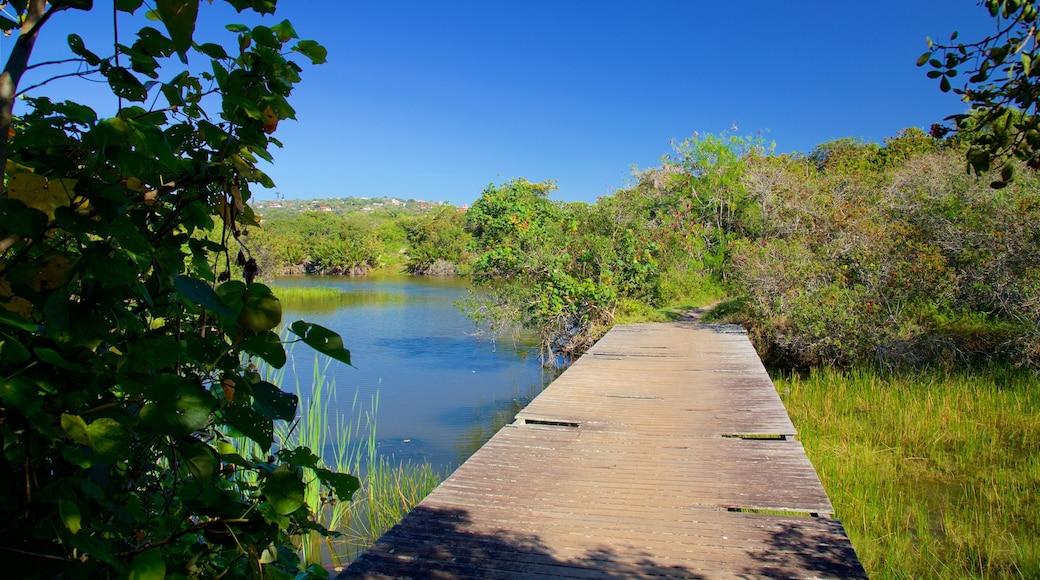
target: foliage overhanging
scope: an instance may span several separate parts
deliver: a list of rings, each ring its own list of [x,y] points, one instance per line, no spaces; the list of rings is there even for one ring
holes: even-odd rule
[[[0,546],[10,574],[31,577],[293,577],[302,571],[293,542],[303,531],[317,528],[303,502],[304,479],[316,479],[345,501],[359,485],[355,477],[328,470],[310,449],[275,446],[272,423],[295,418],[298,398],[259,378],[251,361],[260,358],[276,367],[285,363],[285,349],[273,330],[281,318],[280,304],[269,288],[255,281],[257,266],[241,234],[259,224],[249,205],[251,185],[272,186],[256,162],[270,159],[278,120],[295,118],[288,99],[303,70],[291,57],[322,64],[326,51],[314,41],[300,40],[289,21],[251,27],[230,23],[228,45],[194,38],[199,0],[159,0],[147,11],[140,0],[115,1],[112,16],[137,25],[135,38],[117,37],[105,47],[88,45],[75,33],[65,39],[80,75],[104,78],[116,107],[109,117],[79,103],[18,91],[36,42],[49,42],[47,22],[94,9],[90,0],[5,2],[17,19],[0,18],[0,28],[18,35],[0,79],[0,159],[6,171],[0,204],[0,522]],[[349,365],[349,355],[338,333],[299,320],[289,327],[297,340]],[[275,0],[226,0],[235,10],[273,14]],[[235,450],[238,439],[248,438],[265,450],[264,457],[244,457]],[[209,63],[202,73],[187,69],[188,59]],[[302,573],[325,574],[313,567]]]

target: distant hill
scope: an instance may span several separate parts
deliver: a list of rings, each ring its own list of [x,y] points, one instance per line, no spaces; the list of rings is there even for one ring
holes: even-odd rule
[[[258,214],[269,217],[275,217],[311,211],[329,212],[338,215],[345,215],[356,212],[377,213],[384,213],[396,215],[407,214],[419,214],[434,210],[445,205],[445,202],[435,202],[413,199],[403,199],[388,197],[357,198],[352,196],[343,198],[324,198],[307,200],[291,199],[259,201],[253,204],[253,208]]]

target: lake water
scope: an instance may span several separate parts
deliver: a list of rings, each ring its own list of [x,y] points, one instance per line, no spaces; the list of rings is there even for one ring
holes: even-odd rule
[[[454,304],[470,290],[465,280],[421,277],[363,278],[303,277],[279,279],[273,287],[316,286],[334,288],[347,294],[340,306],[293,310],[290,303],[283,304],[285,321],[306,320],[339,332],[351,354],[352,367],[318,355],[320,365],[329,364],[325,373],[334,384],[336,400],[329,405],[329,423],[335,425],[337,414],[342,421],[358,422],[358,417],[372,412],[377,395],[376,432],[379,452],[399,460],[428,461],[444,474],[457,466],[530,400],[554,377],[542,369],[534,343],[517,344],[509,337],[494,339],[480,332]],[[291,391],[298,377],[305,404],[314,373],[315,352],[301,343],[292,347],[282,387]]]

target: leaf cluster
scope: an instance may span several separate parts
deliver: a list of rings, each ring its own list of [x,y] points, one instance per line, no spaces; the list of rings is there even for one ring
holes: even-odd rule
[[[1000,175],[990,182],[993,188],[1002,188],[1015,177],[1016,159],[1035,169],[1040,167],[1040,81],[1040,30],[1037,26],[1040,2],[1019,0],[985,0],[983,3],[996,24],[996,32],[975,42],[960,42],[955,31],[947,43],[938,43],[928,40],[928,50],[917,59],[918,66],[928,66],[928,78],[938,79],[940,91],[957,93],[970,108],[969,112],[951,116],[959,133],[969,144],[966,154],[968,170],[980,174],[996,168]]]
[[[105,79],[121,107],[109,118],[72,101],[54,102],[43,95],[26,97],[27,109],[2,128],[7,139],[4,195],[0,199],[0,500],[0,548],[15,561],[9,572],[24,577],[163,577],[292,577],[300,568],[292,538],[315,526],[303,501],[304,477],[319,479],[331,492],[347,500],[358,486],[355,476],[330,472],[309,449],[278,448],[273,437],[273,422],[295,419],[298,399],[257,376],[252,361],[258,358],[278,368],[287,361],[282,339],[273,331],[281,321],[281,307],[271,289],[255,281],[257,266],[241,234],[258,223],[248,204],[251,186],[272,183],[255,165],[259,159],[271,160],[273,120],[294,117],[287,100],[303,69],[287,56],[298,52],[316,64],[324,59],[324,48],[298,39],[289,22],[251,28],[231,24],[235,49],[193,41],[198,1],[159,0],[151,14],[166,30],[143,26],[132,45],[117,44],[117,55],[101,58],[76,35],[68,37],[69,49]],[[349,365],[349,354],[337,333],[300,320],[289,327],[298,340]],[[33,2],[10,3],[21,21],[39,14],[33,33],[44,39],[47,19],[63,9],[90,10],[92,2]],[[210,60],[210,71],[196,75],[184,69],[169,74],[190,53]],[[274,1],[228,0],[237,9],[273,13]],[[242,457],[234,442],[247,437],[269,453],[260,457]],[[30,53],[14,51],[7,69],[25,65]],[[143,2],[117,1],[115,9],[134,14]],[[208,95],[220,102],[217,116],[207,109]]]

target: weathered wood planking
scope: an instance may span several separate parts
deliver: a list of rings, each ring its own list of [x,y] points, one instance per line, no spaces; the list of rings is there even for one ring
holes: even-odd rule
[[[769,377],[743,331],[736,326],[675,323],[615,327],[443,483],[338,578],[866,578],[864,572],[803,449]]]

